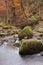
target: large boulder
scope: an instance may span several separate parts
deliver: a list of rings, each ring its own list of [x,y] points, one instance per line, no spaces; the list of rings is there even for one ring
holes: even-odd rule
[[[24,28],[24,29],[20,31],[18,35],[19,39],[21,39],[25,37],[30,38],[34,35],[33,34],[32,27],[31,26],[27,26],[25,27]]]
[[[24,38],[21,42],[21,45],[19,49],[19,53],[22,55],[29,55],[33,54],[38,53],[41,51],[43,51],[43,46],[40,40],[35,39],[31,39],[27,40],[28,39],[25,40]]]

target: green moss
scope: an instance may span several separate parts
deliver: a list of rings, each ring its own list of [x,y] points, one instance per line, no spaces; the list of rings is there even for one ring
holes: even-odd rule
[[[3,26],[3,29],[11,29],[13,27],[11,26]]]
[[[21,39],[27,36],[32,37],[30,36],[34,36],[33,35],[32,27],[30,26],[25,26],[27,27],[24,27],[24,29],[20,31],[19,35],[18,33],[18,37]]]
[[[38,19],[38,17],[34,15],[32,16],[31,17],[32,22],[33,21],[37,21]]]
[[[32,16],[30,16],[32,17],[28,19],[32,22],[31,23],[30,25],[32,25],[32,26],[36,24],[38,24],[39,17],[38,17],[34,15]]]
[[[31,40],[23,40],[21,41],[21,45],[19,49],[19,53],[22,55],[25,55],[30,54],[28,55],[38,53],[43,50],[41,49],[43,48],[42,45],[41,41],[37,40],[33,39],[35,40],[29,39]]]

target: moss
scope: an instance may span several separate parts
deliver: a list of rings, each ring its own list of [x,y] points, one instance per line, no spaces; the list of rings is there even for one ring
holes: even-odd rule
[[[39,17],[38,17],[34,15],[32,16],[30,16],[32,17],[28,19],[32,22],[31,23],[30,25],[32,25],[32,26],[36,24],[38,24]]]
[[[34,15],[32,16],[31,17],[32,22],[33,21],[37,21],[38,19],[38,17]]]
[[[30,26],[25,26],[27,27],[23,27],[25,28],[19,32],[21,33],[18,34],[19,39],[21,39],[27,36],[28,38],[29,36],[29,38],[33,36],[33,34],[32,27]]]
[[[32,40],[23,40],[21,41],[21,45],[19,49],[19,53],[22,55],[27,55],[30,54],[28,55],[38,53],[43,50],[42,47],[43,49],[41,41],[37,40],[33,39],[35,40],[30,39]]]
[[[42,33],[43,33],[43,26],[42,28],[40,27],[36,29],[37,32]]]
[[[13,27],[11,26],[3,26],[3,29],[11,29]]]

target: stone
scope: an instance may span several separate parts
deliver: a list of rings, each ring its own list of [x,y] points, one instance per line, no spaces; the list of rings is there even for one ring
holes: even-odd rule
[[[24,37],[31,38],[33,35],[32,27],[31,26],[27,26],[23,28],[23,31],[22,29],[18,35],[19,39],[23,39]]]
[[[24,55],[29,55],[41,52],[42,50],[43,52],[43,46],[40,40],[34,39],[28,39],[30,40],[26,39],[24,39],[21,41],[21,45],[19,49],[19,54]]]

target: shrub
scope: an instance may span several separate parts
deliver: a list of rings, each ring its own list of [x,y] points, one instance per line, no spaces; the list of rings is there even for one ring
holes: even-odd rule
[[[32,25],[32,26],[37,24],[39,19],[37,16],[33,15],[34,16],[30,16],[32,17],[28,19],[32,22],[31,23],[30,25]]]

